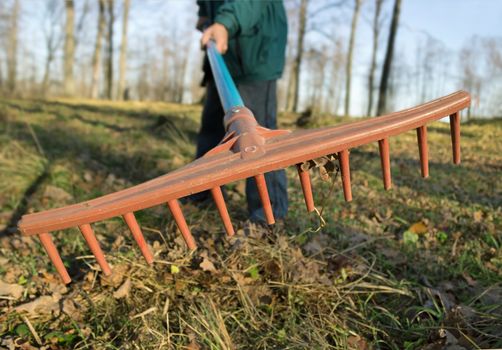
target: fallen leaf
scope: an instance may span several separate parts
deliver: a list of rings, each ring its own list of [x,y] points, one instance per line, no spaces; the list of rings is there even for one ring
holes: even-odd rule
[[[78,303],[72,298],[66,298],[63,300],[63,304],[62,311],[72,319],[76,321],[81,321],[84,316],[84,312],[88,309],[83,306],[83,305]]]
[[[187,346],[187,349],[190,350],[200,350],[201,348],[195,340],[194,338]]]
[[[253,279],[249,277],[245,277],[243,274],[239,273],[235,273],[233,274],[232,275],[233,279],[237,282],[237,284],[241,286],[245,286],[253,283]]]
[[[112,249],[115,250],[119,250],[119,249],[123,244],[125,241],[125,240],[124,236],[120,235],[119,235],[112,244]]]
[[[318,233],[309,241],[303,246],[304,251],[309,255],[316,255],[321,253],[328,247],[330,239],[328,235],[322,233]]]
[[[55,293],[51,296],[42,296],[32,301],[18,306],[14,309],[18,312],[25,311],[34,316],[42,314],[49,314],[54,311],[58,311],[60,306],[59,307],[59,303],[61,299],[61,294]]]
[[[353,335],[352,335],[347,338],[347,342],[348,348],[353,349],[365,350],[368,349],[368,344],[365,339],[359,336]]]
[[[22,296],[24,289],[23,287],[17,284],[12,284],[6,283],[1,280],[0,281],[0,296],[10,296],[16,299],[20,298]]]
[[[217,271],[214,265],[209,259],[207,253],[208,252],[204,252],[199,255],[203,258],[203,260],[199,265],[200,268],[204,271],[215,272]]]
[[[476,223],[478,223],[482,221],[483,217],[483,212],[481,211],[475,211],[473,214],[473,218]]]
[[[73,196],[64,190],[58,187],[50,185],[48,185],[45,189],[43,196],[46,198],[53,199],[51,200],[63,202],[69,201],[73,199]]]
[[[424,234],[428,232],[428,229],[426,225],[421,221],[419,221],[410,226],[411,227],[407,230],[417,234]]]
[[[115,288],[121,285],[130,267],[126,264],[119,264],[113,268],[113,273],[109,276],[104,276],[104,274],[101,278],[101,285],[106,286],[111,286]]]
[[[131,288],[131,281],[128,277],[123,284],[113,293],[113,297],[117,299],[124,298],[128,296]]]
[[[199,344],[197,343],[196,336],[193,332],[189,332],[188,335],[188,339],[189,337],[190,342],[187,347],[188,350],[200,350],[201,348]]]
[[[474,287],[478,285],[477,281],[472,278],[467,272],[464,272],[462,275],[462,276],[469,286]]]

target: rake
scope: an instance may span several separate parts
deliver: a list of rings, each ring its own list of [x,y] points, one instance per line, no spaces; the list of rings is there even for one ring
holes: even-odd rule
[[[185,220],[179,202],[180,198],[204,191],[210,190],[228,236],[232,236],[234,231],[222,193],[221,186],[235,181],[253,177],[256,182],[267,224],[275,223],[264,174],[268,172],[296,165],[308,213],[315,210],[308,165],[311,160],[334,154],[339,162],[345,201],[352,201],[349,159],[349,149],[378,141],[384,188],[391,189],[391,177],[389,147],[389,137],[411,130],[416,129],[421,168],[421,174],[424,178],[429,177],[427,134],[427,123],[449,116],[453,157],[453,163],[460,164],[460,111],[470,105],[470,95],[462,90],[418,106],[383,116],[333,127],[295,131],[267,129],[259,125],[250,110],[246,108],[222,58],[211,41],[206,49],[221,102],[225,112],[224,121],[226,134],[219,144],[200,158],[177,170],[133,187],[80,203],[23,216],[17,227],[23,235],[37,235],[64,283],[70,283],[71,279],[52,239],[51,232],[75,227],[79,229],[105,275],[112,273],[91,226],[95,222],[118,216],[122,216],[147,263],[152,265],[154,258],[148,247],[134,213],[140,210],[163,204],[167,205],[189,249],[196,249],[196,243]]]

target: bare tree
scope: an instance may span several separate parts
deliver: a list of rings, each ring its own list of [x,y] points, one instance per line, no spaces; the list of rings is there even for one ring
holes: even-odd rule
[[[385,0],[375,0],[375,11],[372,26],[373,40],[372,53],[369,73],[368,82],[368,101],[367,116],[371,116],[373,107],[374,86],[374,82],[379,41],[379,38],[381,23],[380,17],[382,5]]]
[[[109,100],[113,98],[113,28],[115,19],[114,8],[114,0],[107,0],[107,9],[108,15],[107,22],[108,26],[107,37],[107,46],[106,69],[106,73],[105,77],[106,83],[106,96]]]
[[[155,85],[155,98],[165,102],[168,90],[167,85],[170,76],[169,72],[170,52],[168,45],[169,40],[166,34],[162,34],[157,36],[156,41],[157,46],[159,49],[160,54],[159,75],[160,81],[157,81]]]
[[[91,98],[98,98],[98,93],[100,72],[101,62],[102,40],[105,27],[105,0],[98,0],[99,12],[97,26],[97,31],[94,50],[92,61],[92,71],[91,94]]]
[[[298,21],[298,29],[296,50],[296,54],[293,63],[293,67],[291,72],[288,90],[288,94],[286,108],[289,111],[296,111],[298,107],[299,95],[299,84],[300,70],[302,61],[304,46],[304,38],[306,31],[307,14],[308,0],[300,0],[300,7]]]
[[[459,56],[460,62],[461,82],[462,87],[471,93],[472,102],[468,109],[467,116],[467,120],[471,119],[473,112],[479,112],[480,97],[483,85],[483,77],[479,65],[479,57],[482,50],[481,49],[478,38],[471,38],[462,48]]]
[[[127,36],[128,20],[130,5],[130,0],[124,0],[123,9],[123,18],[122,33],[120,53],[119,68],[119,76],[117,94],[118,99],[123,99],[125,86],[126,67],[127,51]]]
[[[73,74],[74,60],[75,45],[74,26],[74,18],[75,8],[73,0],[65,0],[65,8],[66,18],[65,31],[64,54],[64,78],[63,82],[64,92],[67,95],[74,95],[74,78]]]
[[[392,62],[396,36],[399,23],[400,10],[401,6],[401,0],[395,0],[389,35],[386,52],[381,79],[379,91],[379,97],[377,111],[377,115],[383,114],[386,110],[386,96],[391,68]]]
[[[328,53],[328,49],[326,45],[321,46],[320,48],[312,47],[305,52],[306,67],[307,65],[312,73],[313,74],[309,74],[309,83],[308,85],[310,88],[308,92],[308,106],[314,116],[319,115],[322,111],[325,94],[325,86],[328,67],[327,63],[329,58]]]
[[[8,22],[7,35],[7,55],[6,59],[7,63],[7,91],[12,94],[15,93],[17,80],[17,67],[18,63],[17,59],[18,49],[18,27],[20,8],[20,4],[19,0],[15,0],[12,8],[10,17]]]
[[[328,87],[328,94],[329,98],[325,100],[330,103],[330,107],[326,109],[336,115],[339,111],[342,101],[343,96],[341,93],[343,89],[344,76],[344,68],[346,57],[347,59],[341,38],[337,39],[334,44],[334,50],[332,56],[332,62],[330,83]]]
[[[55,58],[56,52],[60,46],[63,38],[60,34],[59,27],[63,9],[60,0],[50,0],[46,2],[45,20],[47,20],[46,25],[44,28],[44,34],[46,42],[46,46],[47,54],[45,62],[44,73],[42,84],[42,94],[44,95],[48,94],[50,86],[51,65]]]
[[[346,116],[350,115],[350,108],[351,86],[352,67],[353,57],[353,52],[358,20],[362,0],[355,0],[355,5],[352,19],[350,36],[349,43],[346,66],[346,84],[345,88],[346,92],[345,97],[345,104],[344,113]]]

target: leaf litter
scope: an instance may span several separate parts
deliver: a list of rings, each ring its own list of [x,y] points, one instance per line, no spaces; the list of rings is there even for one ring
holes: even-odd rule
[[[0,301],[0,336],[5,344],[20,342],[27,348],[38,343],[23,326],[22,314],[28,317],[45,346],[102,348],[111,342],[149,348],[184,346],[191,348],[347,348],[370,349],[376,346],[399,348],[472,348],[474,343],[483,348],[502,347],[500,265],[500,188],[496,180],[499,174],[488,165],[500,163],[502,151],[495,141],[484,159],[473,157],[469,145],[464,148],[465,161],[460,168],[435,169],[434,176],[425,183],[409,170],[419,163],[416,154],[407,150],[411,137],[404,135],[392,140],[393,166],[400,170],[395,176],[396,186],[392,191],[382,194],[378,154],[369,146],[352,154],[354,201],[347,205],[341,200],[339,182],[332,188],[319,180],[337,169],[335,159],[320,159],[307,166],[319,169],[313,176],[315,193],[325,193],[325,225],[315,234],[311,228],[317,227],[303,211],[304,204],[300,189],[292,190],[290,217],[282,228],[250,227],[245,221],[242,182],[230,204],[229,212],[235,213],[236,238],[225,240],[215,210],[187,210],[187,218],[200,248],[190,255],[171,220],[166,220],[166,208],[157,208],[139,219],[157,260],[153,268],[144,264],[125,230],[119,225],[110,223],[98,229],[114,272],[110,277],[103,277],[93,259],[85,258],[89,265],[78,271],[70,258],[88,253],[74,236],[57,235],[63,256],[75,281],[68,287],[62,287],[35,240],[15,237],[0,240],[0,256],[6,256],[0,278],[17,291]],[[80,200],[79,188],[113,191],[122,187],[132,179],[111,178],[111,173],[125,176],[132,171],[125,162],[116,169],[108,169],[107,160],[102,158],[96,170],[83,167],[76,158],[64,161],[58,171],[67,171],[69,164],[82,174],[70,192],[64,183],[49,183]],[[440,133],[430,132],[431,149],[437,149],[441,167],[449,161],[448,144]],[[43,187],[33,201],[33,209],[40,209],[44,200],[71,200],[62,191],[54,190],[45,197]],[[158,160],[143,152],[134,142],[127,145],[129,154],[140,164],[146,160],[155,166]],[[171,154],[163,140],[156,140],[139,129],[138,137],[146,137],[159,154]],[[107,146],[119,153],[125,151],[101,128],[95,132]],[[474,124],[466,126],[473,133],[486,134],[487,127]],[[51,152],[50,137],[40,136],[45,152]],[[501,128],[496,126],[491,138],[502,138]],[[50,133],[59,123],[41,124]],[[100,157],[91,148],[87,159]],[[134,118],[121,117],[132,123],[145,123]],[[52,113],[69,113],[72,109],[62,108]],[[170,302],[167,311],[162,313],[166,299]],[[190,110],[194,119],[198,117],[198,110]],[[38,113],[37,118],[43,122],[45,115]],[[94,117],[102,118],[103,114],[93,113]],[[191,159],[177,159],[180,164]],[[491,194],[482,198],[479,193]]]

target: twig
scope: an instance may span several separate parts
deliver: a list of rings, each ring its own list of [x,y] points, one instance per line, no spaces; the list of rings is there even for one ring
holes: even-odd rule
[[[130,320],[136,319],[137,318],[142,317],[148,314],[156,311],[157,309],[157,307],[151,307],[143,312],[138,314],[131,317],[130,316]]]
[[[169,312],[169,308],[170,302],[169,297],[166,297],[163,313],[166,319],[167,340],[167,341],[169,348],[171,345],[171,338],[170,329]]]
[[[26,119],[25,122],[25,123],[36,145],[37,149],[41,155],[42,155],[45,159],[46,157],[45,153],[37,136],[31,125]]]
[[[23,320],[29,329],[35,339],[35,340],[39,346],[42,346],[43,344],[41,340],[41,339],[33,326],[29,320],[26,316],[22,316]]]

